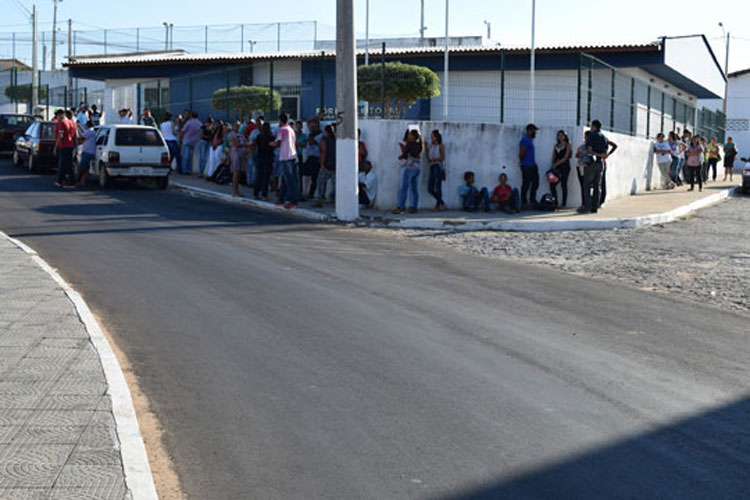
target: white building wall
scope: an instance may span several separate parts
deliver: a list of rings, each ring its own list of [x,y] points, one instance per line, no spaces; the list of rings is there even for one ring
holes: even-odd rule
[[[750,156],[750,74],[745,74],[740,76],[730,77],[728,86],[726,136],[731,137],[737,146],[740,156]]]
[[[408,126],[417,126],[425,137],[434,129],[439,129],[443,136],[446,152],[447,179],[443,184],[443,200],[452,208],[460,208],[457,189],[463,182],[463,173],[468,170],[475,171],[477,187],[494,188],[500,173],[505,172],[512,187],[521,187],[521,176],[518,158],[519,142],[524,133],[524,125],[473,124],[449,122],[412,122],[389,120],[361,120],[362,137],[370,152],[368,158],[372,163],[378,176],[379,187],[376,202],[379,209],[395,208],[401,179],[401,171],[397,161],[400,151],[398,144]],[[644,191],[660,184],[661,178],[651,159],[651,143],[645,139],[607,132],[608,137],[619,145],[618,150],[608,162],[607,177],[608,200]],[[537,197],[550,190],[545,175],[550,166],[558,126],[542,126],[535,141],[537,162],[540,174],[540,187]],[[428,167],[423,161],[419,182],[419,205],[422,209],[435,207],[435,200],[427,193]],[[581,194],[573,160],[571,173],[568,180],[569,194],[568,206],[573,207],[580,205]],[[584,127],[564,127],[573,143],[574,150],[582,143]]]

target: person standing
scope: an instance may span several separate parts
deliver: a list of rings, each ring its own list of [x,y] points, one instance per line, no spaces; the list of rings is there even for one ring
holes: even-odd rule
[[[75,119],[84,127],[89,120],[89,113],[86,107],[85,103],[81,102]]]
[[[717,165],[720,158],[720,152],[719,147],[717,143],[717,139],[714,135],[711,140],[711,141],[707,147],[707,154],[706,154],[708,161],[707,175],[706,176],[708,179],[708,171],[711,170],[712,172],[712,181],[715,181],[717,177]]]
[[[228,136],[228,139],[230,147],[230,168],[232,175],[232,183],[233,189],[232,196],[236,197],[240,197],[239,188],[239,177],[242,167],[242,161],[244,146],[244,137],[239,132],[240,126],[239,122],[235,122],[232,127],[232,129]]]
[[[120,124],[131,125],[133,124],[133,113],[131,109],[127,108],[122,108],[119,113],[120,117]]]
[[[583,202],[584,198],[583,194],[585,185],[584,180],[585,167],[592,161],[592,157],[588,152],[586,145],[586,141],[590,132],[591,131],[584,131],[584,143],[579,146],[576,153],[577,163],[577,174],[578,176],[581,194],[581,205],[579,209],[583,208],[584,204]]]
[[[402,153],[399,159],[403,161],[402,168],[402,179],[398,199],[398,208],[392,212],[399,215],[406,209],[407,199],[410,192],[412,205],[409,209],[409,213],[416,213],[418,209],[419,194],[418,189],[418,177],[420,173],[420,166],[421,156],[423,149],[421,138],[418,130],[413,129],[406,132],[405,140],[399,143]]]
[[[699,141],[698,137],[694,136],[691,140],[690,145],[686,151],[686,157],[687,177],[690,184],[689,191],[693,191],[695,183],[697,178],[699,189],[701,192],[703,185],[701,167],[701,158],[703,153],[703,149]]]
[[[736,146],[733,142],[733,138],[729,137],[726,144],[724,146],[724,161],[725,175],[723,180],[726,181],[728,175],[731,182],[733,179],[733,173],[734,161],[738,153]]]
[[[317,189],[319,172],[321,163],[320,158],[320,144],[324,135],[321,133],[320,122],[317,118],[313,118],[307,121],[308,130],[307,139],[303,149],[303,156],[304,162],[301,175],[310,177],[310,185],[308,193],[308,198],[314,198],[316,194]]]
[[[85,124],[85,130],[82,136],[82,140],[81,155],[78,162],[78,170],[81,175],[78,184],[79,187],[85,187],[87,177],[91,164],[94,160],[96,152],[96,133],[93,129],[93,125],[91,121],[87,121]]]
[[[598,120],[594,120],[591,124],[591,129],[586,141],[587,150],[593,157],[593,161],[586,166],[584,174],[584,207],[578,209],[578,213],[597,213],[601,199],[601,180],[604,167],[604,161],[616,151],[618,145],[607,139],[601,131],[602,123]]]
[[[567,206],[568,192],[568,180],[571,169],[570,163],[570,159],[572,155],[572,147],[569,139],[565,131],[559,130],[557,133],[557,141],[553,150],[551,171],[559,180],[554,183],[550,183],[550,187],[551,193],[557,203],[558,207],[563,208]],[[559,203],[557,192],[557,185],[560,185],[562,193],[562,204]]]
[[[531,123],[526,126],[526,132],[519,144],[519,157],[522,174],[521,201],[522,209],[535,208],[537,205],[536,195],[539,184],[539,178],[538,169],[535,158],[535,150],[534,141],[538,127]]]
[[[257,136],[255,143],[256,149],[256,177],[254,185],[254,199],[259,200],[262,194],[263,201],[268,201],[268,193],[272,168],[273,168],[274,150],[272,143],[274,139],[269,121],[260,123],[261,129]]]
[[[670,169],[670,177],[672,182],[677,186],[681,186],[682,182],[680,178],[680,166],[682,157],[687,146],[679,140],[679,136],[674,132],[669,132],[669,144],[672,157],[672,163]]]
[[[308,198],[305,195],[305,190],[303,184],[304,156],[304,148],[307,141],[307,135],[304,131],[304,125],[301,120],[297,120],[295,124],[296,145],[297,155],[297,165],[299,173],[300,201],[304,201]]]
[[[652,154],[656,154],[656,160],[661,176],[662,189],[671,189],[675,187],[671,180],[670,175],[670,168],[672,164],[672,159],[671,150],[669,144],[664,141],[665,137],[663,133],[659,133],[656,138],[656,142],[652,146]]]
[[[145,126],[154,127],[156,122],[151,113],[149,108],[144,108],[143,112],[140,118],[140,123]]]
[[[442,197],[442,183],[445,179],[444,160],[445,162],[445,151],[440,131],[436,129],[431,132],[429,145],[425,145],[425,153],[429,167],[428,192],[435,198],[436,202],[435,209],[439,211],[444,210],[446,206]]]
[[[331,125],[327,125],[324,130],[320,143],[320,161],[317,185],[317,195],[318,201],[315,205],[316,208],[322,208],[327,193],[329,181],[332,186],[330,198],[335,201],[335,194],[336,186],[335,182],[336,162],[336,138],[334,130]]]
[[[182,126],[180,134],[180,139],[182,143],[182,166],[181,175],[191,175],[193,168],[193,155],[196,147],[200,139],[200,134],[201,124],[197,117],[197,112],[191,112],[189,118]]]
[[[202,125],[201,124],[199,146],[199,168],[200,174],[202,177],[207,165],[212,136],[213,136],[213,119],[209,116]]]
[[[180,169],[179,154],[179,148],[177,138],[174,133],[174,130],[171,113],[167,112],[164,116],[164,120],[160,126],[160,130],[169,150],[170,158],[176,161],[176,168]]]
[[[64,112],[57,113],[58,121],[56,125],[56,140],[54,148],[54,155],[58,156],[58,178],[55,184],[58,187],[71,188],[75,188],[75,175],[73,171],[73,156],[76,143],[77,129],[75,124],[72,120],[72,113],[69,109]]]
[[[95,104],[91,106],[91,111],[89,117],[89,118],[93,125],[95,127],[99,126],[101,122],[101,114],[98,110],[97,106]]]
[[[297,206],[299,199],[299,175],[297,167],[296,135],[293,129],[288,123],[288,116],[282,112],[279,118],[279,127],[273,147],[279,148],[279,159],[281,170],[282,185],[280,187],[277,205],[284,205],[284,208],[291,209]]]

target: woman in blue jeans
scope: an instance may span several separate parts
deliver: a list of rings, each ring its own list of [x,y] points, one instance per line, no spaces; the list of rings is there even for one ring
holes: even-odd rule
[[[398,198],[398,208],[392,212],[395,214],[400,214],[406,209],[406,205],[409,192],[411,192],[411,206],[409,210],[410,213],[416,213],[418,205],[418,178],[420,171],[420,161],[423,148],[420,133],[416,130],[410,130],[406,134],[404,139],[400,143],[402,153],[399,159],[402,163],[402,180]]]
[[[429,171],[428,192],[435,198],[436,202],[435,210],[441,211],[445,209],[445,204],[442,198],[442,183],[445,178],[444,162],[445,160],[445,151],[440,132],[437,129],[432,131],[429,144],[425,144],[425,153],[429,167]]]

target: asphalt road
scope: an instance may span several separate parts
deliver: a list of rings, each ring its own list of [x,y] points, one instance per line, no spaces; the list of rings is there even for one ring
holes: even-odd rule
[[[306,222],[191,197],[178,192],[128,188],[105,191],[56,191],[49,176],[29,175],[0,160],[0,229],[33,246],[83,294],[130,360],[151,405],[167,432],[164,439],[189,498],[340,499],[459,498],[747,498],[750,493],[750,372],[750,318],[615,284],[475,256],[358,230]]]

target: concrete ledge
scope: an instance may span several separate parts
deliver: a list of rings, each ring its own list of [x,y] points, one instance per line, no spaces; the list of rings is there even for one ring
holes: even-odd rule
[[[285,209],[272,203],[240,197],[235,197],[231,195],[174,181],[170,181],[169,185],[174,188],[184,190],[201,197],[216,199],[227,202],[252,206],[266,210],[287,214],[291,214],[324,222],[329,222],[333,219],[331,216],[311,210],[301,208]]]
[[[700,209],[719,203],[732,195],[736,188],[733,186],[666,212],[656,213],[640,216],[620,218],[570,218],[563,220],[516,220],[512,219],[468,221],[451,219],[423,218],[408,218],[394,219],[382,217],[361,217],[355,225],[386,228],[467,231],[504,231],[535,232],[626,229],[668,223],[684,217]],[[228,194],[179,182],[170,182],[172,187],[190,192],[195,195],[237,204],[247,205],[266,210],[293,215],[324,222],[338,222],[335,215],[302,208],[288,210],[270,203],[241,197],[234,197]]]

